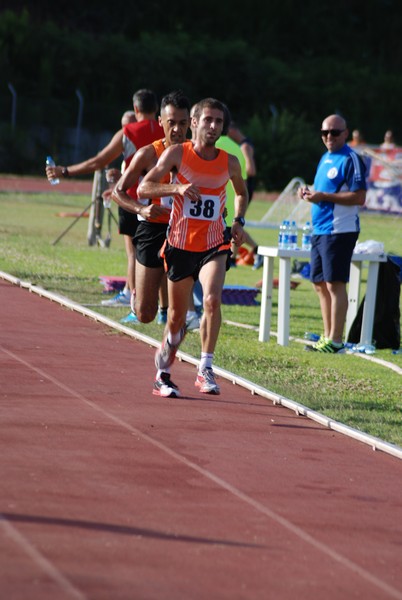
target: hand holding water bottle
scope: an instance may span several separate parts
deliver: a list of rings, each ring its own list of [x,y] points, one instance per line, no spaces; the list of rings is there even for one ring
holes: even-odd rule
[[[49,181],[51,185],[56,185],[60,183],[60,180],[57,174],[57,168],[55,163],[51,156],[47,156],[46,161],[46,174]]]

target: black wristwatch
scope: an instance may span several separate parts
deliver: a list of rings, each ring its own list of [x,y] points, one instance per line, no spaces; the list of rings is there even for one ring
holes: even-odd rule
[[[233,219],[233,223],[237,222],[238,223],[243,227],[245,226],[245,221],[244,217],[236,217]]]
[[[62,170],[62,177],[65,178],[69,178],[70,176],[69,172],[68,167],[63,167]]]

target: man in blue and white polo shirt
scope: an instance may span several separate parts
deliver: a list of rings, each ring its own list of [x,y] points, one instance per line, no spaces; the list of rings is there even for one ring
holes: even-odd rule
[[[327,150],[319,162],[314,182],[314,191],[304,188],[299,188],[299,196],[312,204],[312,216],[313,230],[311,256],[311,279],[319,298],[324,327],[324,333],[318,342],[307,349],[319,352],[336,353],[345,349],[342,340],[348,305],[346,286],[349,276],[351,258],[360,230],[358,209],[365,204],[366,190],[365,167],[360,157],[346,143],[349,133],[345,119],[338,115],[329,115],[322,123],[321,136]]]

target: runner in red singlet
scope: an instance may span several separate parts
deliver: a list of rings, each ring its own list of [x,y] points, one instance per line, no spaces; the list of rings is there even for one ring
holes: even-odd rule
[[[133,106],[137,121],[126,125],[116,132],[108,144],[96,155],[80,163],[67,166],[46,167],[46,174],[49,180],[56,177],[72,177],[92,173],[107,166],[122,155],[127,166],[138,149],[154,141],[163,137],[163,130],[156,120],[156,114],[158,110],[158,104],[156,96],[153,91],[146,89],[136,90],[133,96]],[[127,280],[130,293],[135,289],[135,249],[133,245],[132,238],[135,234],[138,223],[137,216],[119,208],[119,233],[124,236],[124,240],[127,259]],[[129,300],[122,303],[129,305]],[[126,317],[123,322],[128,322]]]

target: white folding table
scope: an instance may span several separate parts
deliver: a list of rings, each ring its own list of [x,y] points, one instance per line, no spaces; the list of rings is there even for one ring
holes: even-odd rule
[[[310,260],[310,251],[296,250],[281,250],[276,247],[258,246],[258,253],[264,257],[259,335],[259,341],[265,342],[269,340],[271,322],[274,264],[275,258],[279,259],[278,312],[277,343],[286,347],[289,343],[290,303],[291,259]],[[361,276],[363,263],[368,262],[368,271],[366,292],[361,331],[360,342],[366,344],[372,342],[372,336],[377,286],[379,263],[387,260],[386,254],[355,253],[352,257],[348,290],[348,308],[346,322],[346,337],[355,318],[359,307]]]

